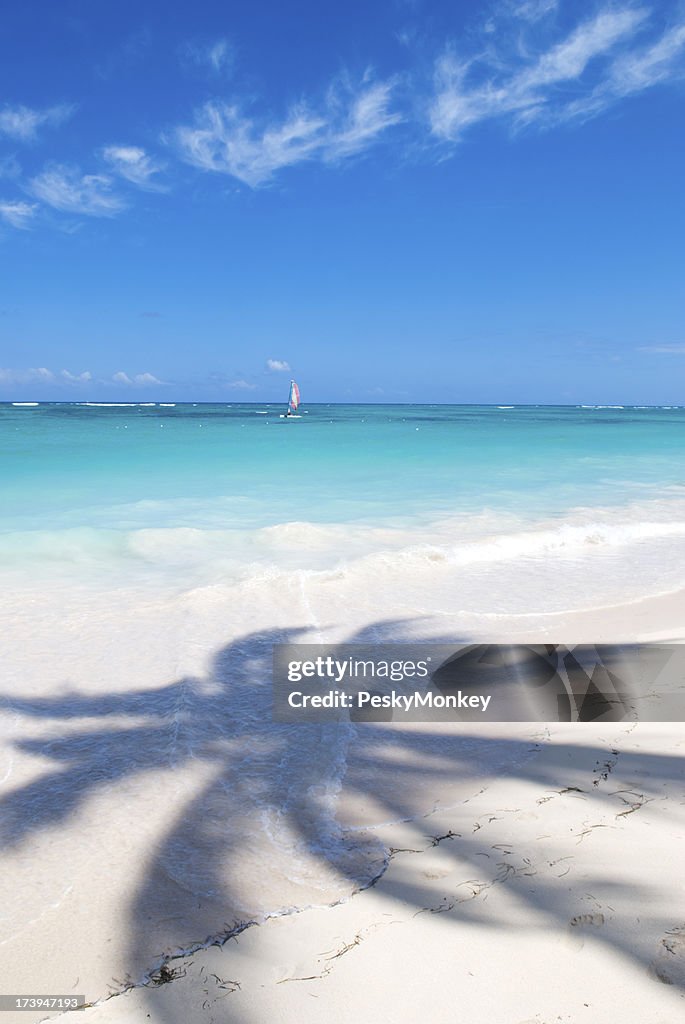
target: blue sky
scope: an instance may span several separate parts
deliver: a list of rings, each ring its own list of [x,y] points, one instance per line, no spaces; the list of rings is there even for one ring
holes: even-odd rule
[[[685,7],[679,3],[573,2],[562,0],[307,2],[193,3],[66,0],[59,4],[12,1],[4,10],[0,53],[0,400],[264,401],[284,399],[291,374],[298,378],[305,401],[357,401],[681,403],[685,400],[685,327],[683,314]]]

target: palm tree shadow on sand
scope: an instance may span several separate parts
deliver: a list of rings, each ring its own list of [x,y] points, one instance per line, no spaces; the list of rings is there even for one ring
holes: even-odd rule
[[[336,902],[374,883],[387,866],[389,853],[372,831],[357,830],[353,819],[341,820],[336,810],[341,783],[352,802],[373,796],[380,821],[413,821],[417,850],[444,841],[468,880],[483,876],[483,859],[497,844],[496,823],[483,839],[478,831],[431,837],[424,817],[426,794],[438,795],[458,779],[471,780],[473,793],[488,774],[500,772],[526,783],[542,801],[552,794],[583,792],[589,814],[622,809],[614,793],[587,776],[587,763],[611,766],[611,752],[603,745],[556,743],[541,758],[530,727],[512,738],[481,726],[479,735],[454,723],[429,729],[387,722],[284,725],[273,722],[271,714],[271,663],[273,644],[298,641],[300,630],[252,633],[219,650],[207,678],[184,678],[158,689],[91,696],[72,694],[47,699],[3,698],[15,714],[54,723],[52,735],[17,740],[18,749],[54,761],[56,768],[0,800],[5,847],[27,842],[35,831],[53,829],[72,817],[91,796],[136,775],[163,772],[183,773],[200,765],[208,778],[173,806],[173,822],[150,853],[129,909],[128,977],[112,985],[113,992],[130,984],[169,985],[170,996],[178,967],[193,951],[212,944],[222,945],[265,915]],[[553,927],[566,927],[577,915],[578,899],[573,887],[542,875],[516,895]],[[389,894],[419,911],[440,913],[459,904],[459,922],[479,923],[479,899],[448,892],[437,906],[434,889],[390,880]],[[661,783],[682,779],[682,763],[671,757],[630,752],[620,764],[624,774],[643,780],[642,798],[648,801]],[[655,952],[639,933],[598,931],[595,937],[634,965],[650,966]],[[402,641],[401,623],[378,623],[347,642]],[[490,884],[506,884],[519,867],[505,856],[491,865]],[[171,998],[165,1001],[165,1021],[183,1024]],[[599,891],[617,890],[612,879],[598,876],[592,881]],[[648,878],[634,898],[648,903],[651,891]],[[222,1013],[229,1013],[230,997],[222,990]],[[674,921],[665,919],[655,926],[665,934]],[[513,927],[502,918],[502,930]],[[67,719],[69,732],[59,727]]]

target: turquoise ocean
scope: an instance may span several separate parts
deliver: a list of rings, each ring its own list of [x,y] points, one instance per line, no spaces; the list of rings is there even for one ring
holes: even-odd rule
[[[544,570],[552,556],[570,559],[566,577],[579,574],[583,557],[612,552],[616,563],[605,597],[620,598],[623,586],[632,594],[667,591],[678,585],[673,546],[685,543],[685,408],[500,406],[304,405],[300,419],[280,419],[282,407],[259,404],[64,404],[0,405],[3,500],[0,513],[0,566],[14,575],[29,573],[32,578],[71,578],[100,585],[119,579],[176,586],[242,579],[258,571],[313,572],[348,567],[374,556],[410,559],[445,559],[461,570],[466,589],[498,564],[508,574],[537,560]],[[640,580],[623,564],[629,546],[645,556]]]

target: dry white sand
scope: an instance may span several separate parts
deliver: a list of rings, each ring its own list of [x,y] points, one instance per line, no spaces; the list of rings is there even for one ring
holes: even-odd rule
[[[442,726],[433,761],[429,727],[393,728],[397,741],[380,747],[378,790],[346,784],[337,805],[341,821],[396,820],[366,835],[370,843],[395,850],[377,883],[355,894],[349,878],[340,887],[338,904],[271,919],[219,945],[168,961],[169,983],[157,985],[148,976],[173,951],[224,934],[238,918],[235,888],[239,887],[249,912],[250,893],[282,892],[283,879],[253,868],[248,847],[214,868],[197,897],[184,882],[186,867],[196,880],[205,853],[215,852],[205,823],[226,812],[229,796],[202,803],[217,768],[211,756],[186,758],[180,771],[177,747],[130,704],[89,715],[87,699],[130,690],[163,691],[170,681],[200,676],[225,639],[229,612],[235,629],[236,610],[210,589],[180,603],[149,600],[65,598],[58,638],[34,605],[4,638],[9,695],[33,701],[31,713],[15,708],[9,713],[1,777],[9,823],[2,863],[0,952],[4,992],[83,992],[96,1004],[74,1021],[166,1022],[211,1021],[455,1021],[542,1024],[610,1019],[646,1024],[671,1024],[682,1014],[685,983],[685,914],[678,851],[684,836],[683,766],[685,731],[681,725],[469,726]],[[499,618],[496,640],[595,642],[685,639],[685,597],[673,595],[584,613]],[[249,624],[253,634],[299,624],[286,594],[280,608]],[[493,763],[481,753],[473,766],[445,740],[450,735],[489,740]],[[190,861],[158,869],[159,843],[174,832]],[[78,714],[78,738],[70,712],[60,720],[50,701],[85,700]],[[96,761],[77,758],[104,727],[109,746]],[[326,639],[346,639],[366,621],[347,608],[345,630],[327,631]],[[316,889],[303,880],[296,903],[315,902]],[[468,639],[494,639],[487,623],[470,630]],[[40,1019],[41,1014],[4,1014],[7,1024]],[[232,877],[231,900],[222,884],[223,871]],[[502,750],[511,767],[501,775]],[[236,634],[248,632],[249,612]],[[123,992],[128,974],[136,987]]]
[[[682,1018],[685,982],[685,910],[679,853],[685,828],[682,782],[685,745],[681,728],[640,725],[630,730],[587,726],[581,731],[556,727],[521,776],[497,780],[462,805],[384,831],[384,839],[395,849],[388,869],[375,886],[332,908],[308,910],[251,928],[223,945],[168,963],[173,981],[131,990],[83,1013],[83,1024],[113,1022],[180,1024],[190,1021],[262,1022],[267,1021],[416,1021],[524,1024],[610,1020],[640,1024],[672,1024]]]

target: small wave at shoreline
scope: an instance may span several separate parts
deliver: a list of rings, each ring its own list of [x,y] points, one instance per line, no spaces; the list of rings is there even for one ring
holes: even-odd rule
[[[532,521],[486,510],[476,517],[466,515],[383,524],[289,522],[253,529],[203,529],[191,526],[154,527],[120,530],[81,527],[61,530],[12,532],[0,536],[0,571],[12,573],[14,583],[25,589],[46,582],[83,585],[99,590],[123,584],[177,593],[215,585],[270,589],[287,585],[296,577],[321,587],[375,593],[384,587],[403,593],[410,604],[438,608],[441,593],[450,604],[458,591],[464,602],[482,606],[489,591],[494,612],[510,607],[518,590],[558,591],[580,598],[587,584],[601,600],[650,594],[676,588],[683,582],[677,566],[685,560],[685,501],[674,499],[642,502],[620,508],[575,508],[565,516]]]
[[[676,499],[662,502],[645,502],[616,509],[576,508],[561,516],[535,521],[485,510],[478,516],[463,515],[430,521],[426,516],[398,523],[316,523],[298,520],[252,529],[222,529],[187,526],[153,526],[121,530],[88,526],[49,530],[8,531],[0,535],[0,564],[28,565],[35,560],[82,564],[114,558],[167,566],[209,563],[223,554],[248,563],[260,561],[277,563],[294,555],[303,568],[321,561],[339,562],[391,552],[397,557],[450,562],[456,565],[506,561],[589,547],[613,547],[672,537],[685,537],[685,502]]]

